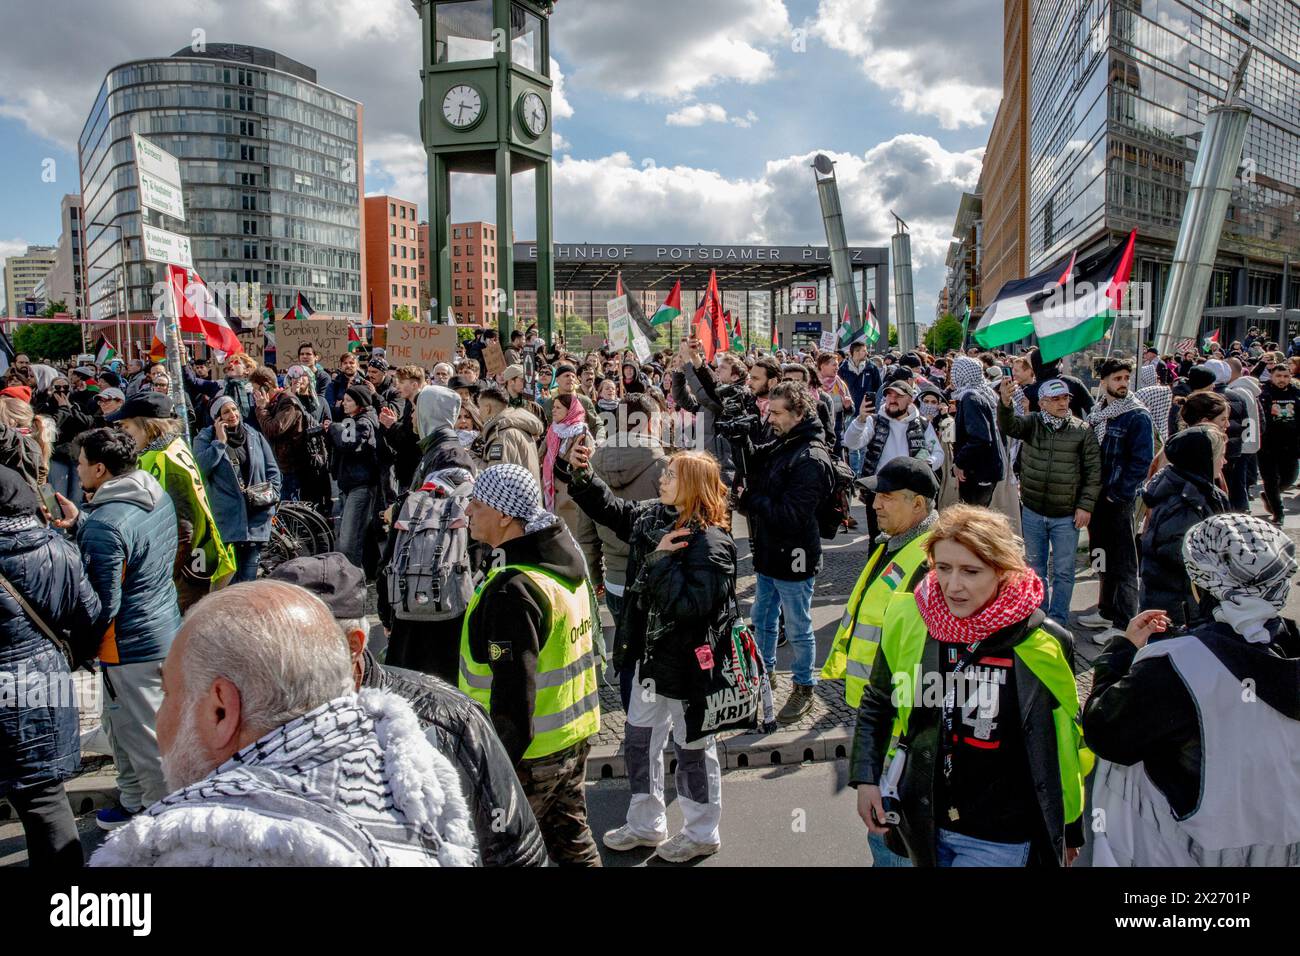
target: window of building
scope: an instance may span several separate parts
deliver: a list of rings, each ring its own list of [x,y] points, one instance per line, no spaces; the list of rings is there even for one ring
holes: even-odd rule
[[[466,232],[466,238],[470,239],[474,238],[474,232],[473,227],[467,227]]]
[[[462,296],[456,296],[454,300],[455,307],[462,307]]]
[[[394,203],[390,203],[390,214],[391,218],[396,216],[396,208]]]
[[[457,277],[454,281],[454,290],[461,290],[461,280]]]
[[[395,278],[397,277],[397,271],[398,267],[395,265],[391,266],[392,273],[392,277]]]
[[[461,232],[459,228],[453,228],[453,239],[461,239],[460,232]]]
[[[511,10],[511,62],[534,72],[544,72],[541,60],[541,22],[539,16],[514,3]]]
[[[474,261],[471,259],[466,262],[466,271],[471,272],[475,271],[474,266]]]
[[[459,257],[461,253],[460,252],[460,247],[453,245],[453,257]]]
[[[401,256],[403,259],[407,258],[407,246],[401,246]]]
[[[390,246],[391,252],[391,256],[395,258],[397,255],[397,247],[395,243],[391,243]]]
[[[440,2],[435,5],[434,40],[434,63],[451,63],[475,60],[490,59],[494,57],[493,33],[494,23],[492,0],[460,0],[460,2]]]
[[[461,272],[461,263],[458,261],[453,262],[453,270],[456,274]]]
[[[390,224],[390,236],[395,238],[397,228],[395,224]]]

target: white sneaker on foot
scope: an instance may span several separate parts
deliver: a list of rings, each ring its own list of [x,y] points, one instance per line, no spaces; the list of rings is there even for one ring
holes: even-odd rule
[[[1117,636],[1122,636],[1125,632],[1113,627],[1110,627],[1092,636],[1093,642],[1099,645],[1105,645],[1113,638]]]
[[[1098,610],[1090,614],[1077,616],[1076,620],[1080,625],[1090,628],[1108,628],[1112,626],[1111,620],[1104,618]]]
[[[717,852],[720,848],[720,843],[697,843],[688,838],[684,833],[678,833],[656,849],[656,855],[667,862],[676,863],[685,863],[697,858],[709,856]]]
[[[648,838],[642,837],[634,833],[627,824],[616,829],[608,831],[603,835],[603,841],[607,848],[618,851],[624,851],[643,846],[657,848],[665,841],[666,836]]]

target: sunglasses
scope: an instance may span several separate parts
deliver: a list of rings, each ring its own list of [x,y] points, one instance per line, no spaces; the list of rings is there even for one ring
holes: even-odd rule
[[[60,393],[65,394],[70,393],[70,386],[57,386],[52,388],[53,393]]]

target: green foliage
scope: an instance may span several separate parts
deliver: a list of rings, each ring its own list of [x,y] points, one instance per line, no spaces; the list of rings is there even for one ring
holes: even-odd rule
[[[33,361],[40,362],[65,360],[82,351],[81,329],[77,324],[57,325],[20,325],[13,334],[13,344],[16,352],[28,354]],[[56,313],[68,311],[65,302],[51,302],[42,313],[45,318],[53,317]]]
[[[392,317],[392,321],[399,321],[408,322],[416,320],[407,305],[400,305],[394,311]]]
[[[472,328],[462,327],[457,328],[458,343],[465,344],[473,340],[475,333]]]
[[[898,346],[898,333],[896,325],[891,325],[888,332],[888,344],[895,347]]]
[[[927,332],[924,338],[924,343],[928,351],[935,355],[940,356],[950,349],[961,349],[963,339],[962,322],[950,313],[945,313]]]

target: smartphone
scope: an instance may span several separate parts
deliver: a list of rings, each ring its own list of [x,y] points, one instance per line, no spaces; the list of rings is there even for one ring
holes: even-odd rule
[[[52,520],[62,520],[65,516],[52,487],[47,483],[42,486],[41,495],[49,515]]]

